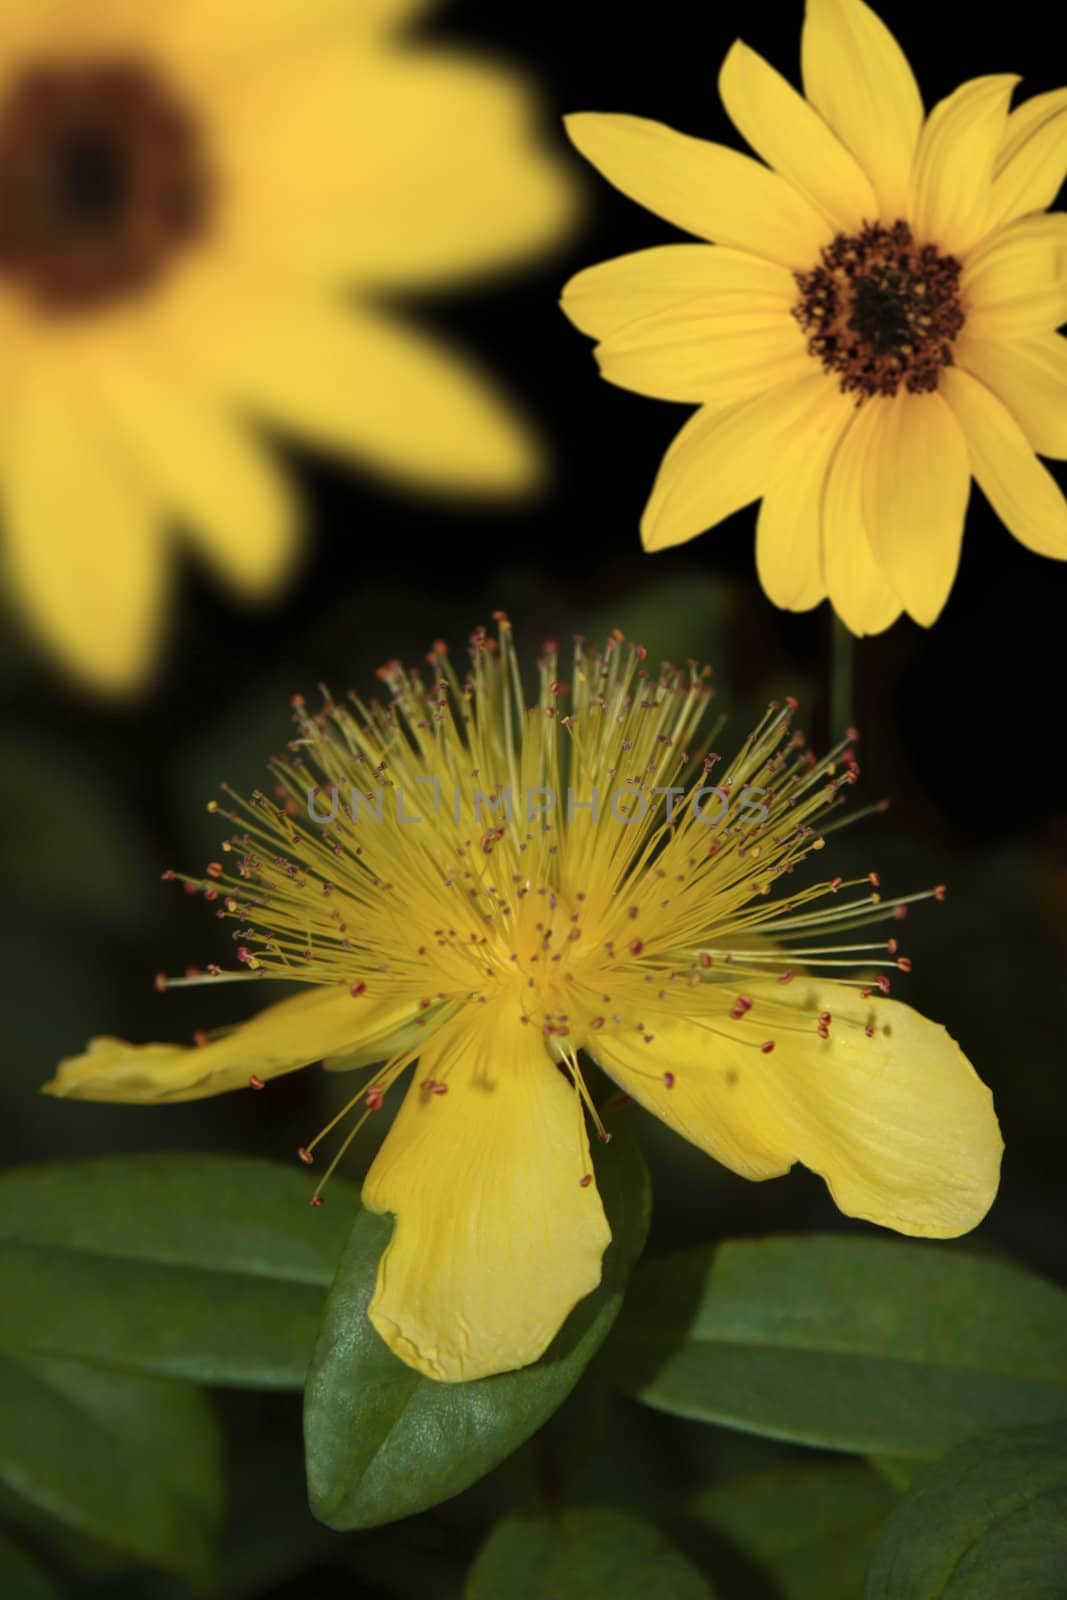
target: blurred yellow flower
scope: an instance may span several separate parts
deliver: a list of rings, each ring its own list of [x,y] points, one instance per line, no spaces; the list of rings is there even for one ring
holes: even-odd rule
[[[1067,317],[1067,215],[1047,215],[1067,167],[1067,89],[1039,95],[1009,113],[1015,75],[988,76],[964,83],[926,116],[910,65],[887,28],[861,0],[808,0],[801,44],[805,99],[740,40],[724,61],[718,88],[730,120],[767,164],[632,115],[580,114],[566,120],[573,143],[618,189],[681,228],[716,244],[670,244],[609,261],[578,274],[564,289],[563,308],[580,329],[597,338],[600,369],[607,380],[662,399],[701,403],[664,458],[641,525],[649,550],[678,545],[760,498],[755,555],[761,583],[774,604],[799,612],[827,598],[854,634],[879,633],[905,611],[923,626],[936,621],[957,571],[972,474],[1009,531],[1036,553],[1067,560],[1067,502],[1034,453],[1067,458],[1067,343],[1054,331]]]
[[[427,680],[394,661],[380,671],[391,700],[297,709],[293,756],[274,763],[275,797],[231,798],[237,831],[197,887],[233,922],[240,976],[287,979],[315,986],[196,1048],[95,1039],[85,1054],[62,1062],[48,1092],[94,1100],[170,1103],[264,1082],[321,1058],[337,1068],[376,1067],[303,1157],[353,1111],[359,1114],[325,1175],[415,1060],[419,1065],[362,1189],[366,1206],[397,1217],[368,1315],[398,1357],[432,1378],[460,1381],[526,1365],[542,1353],[575,1303],[597,1285],[609,1231],[590,1165],[587,1122],[603,1132],[577,1053],[582,1049],[634,1099],[725,1165],[753,1180],[783,1174],[798,1160],[824,1176],[841,1211],[911,1234],[946,1237],[974,1228],[995,1196],[1002,1145],[990,1095],[947,1032],[888,995],[887,969],[909,969],[895,939],[856,932],[901,918],[905,904],[943,891],[882,902],[875,875],[814,881],[797,870],[824,846],[815,824],[858,774],[847,748],[817,762],[791,728],[792,705],[774,706],[720,775],[717,755],[691,756],[711,690],[696,667],[646,672],[641,648],[575,646],[572,687],[561,684],[555,643],[541,657],[539,704],[526,710],[509,626],[502,618],[499,643],[475,631],[470,672],[461,679],[439,643]]]
[[[5,399],[1,478],[7,587],[59,661],[100,690],[123,692],[143,678],[157,648],[172,562],[165,524],[177,521],[198,553],[244,597],[269,595],[290,570],[299,524],[286,476],[255,429],[259,420],[406,480],[446,490],[517,491],[537,480],[537,449],[504,400],[465,360],[381,307],[374,294],[452,281],[521,258],[558,235],[573,211],[567,178],[535,142],[526,87],[498,64],[394,37],[420,0],[4,0],[0,22],[0,317]]]

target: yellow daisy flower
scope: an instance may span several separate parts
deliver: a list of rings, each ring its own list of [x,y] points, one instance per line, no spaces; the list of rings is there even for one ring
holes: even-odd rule
[[[4,356],[4,454],[0,470],[7,586],[45,643],[66,667],[104,691],[126,691],[145,675],[157,646],[172,559],[165,524],[178,521],[198,554],[245,597],[271,593],[291,567],[299,527],[289,484],[254,425],[262,421],[397,477],[445,490],[517,491],[537,480],[537,449],[491,383],[450,350],[377,303],[377,292],[432,286],[519,259],[557,236],[573,211],[569,181],[533,139],[525,86],[497,63],[396,38],[400,25],[428,6],[418,0],[190,0],[132,5],[126,0],[4,0],[0,22],[0,335]]]
[[[583,155],[626,195],[709,244],[670,244],[609,261],[578,274],[564,289],[563,308],[579,328],[600,340],[596,352],[604,378],[644,394],[701,405],[667,451],[642,520],[642,539],[650,551],[679,544],[759,499],[755,558],[762,586],[777,606],[805,611],[827,598],[853,634],[879,633],[904,611],[927,627],[937,620],[957,570],[972,475],[1009,531],[1036,553],[1067,560],[1067,503],[1035,453],[1067,458],[1067,344],[1054,330],[1067,318],[1067,215],[1047,215],[1067,166],[1067,89],[1040,95],[1009,111],[1015,75],[970,80],[925,114],[907,59],[886,27],[861,0],[808,0],[801,43],[805,99],[744,43],[736,41],[723,64],[718,87],[728,116],[766,163],[632,115],[582,114],[566,119],[570,137]]]
[[[590,1165],[587,1122],[603,1133],[578,1053],[583,1050],[632,1098],[735,1172],[757,1181],[785,1173],[798,1160],[824,1176],[841,1211],[914,1235],[950,1237],[976,1226],[994,1198],[1002,1146],[990,1094],[946,1031],[888,995],[888,971],[910,966],[894,937],[856,938],[856,931],[898,921],[921,893],[883,902],[874,875],[851,882],[799,872],[824,846],[816,819],[839,803],[858,770],[847,748],[818,762],[792,730],[792,704],[773,706],[730,762],[692,754],[711,689],[695,667],[646,672],[640,647],[575,648],[572,689],[560,682],[556,644],[543,648],[538,705],[526,710],[510,628],[502,617],[499,642],[474,632],[470,673],[460,679],[441,643],[431,652],[428,681],[394,661],[379,672],[390,700],[296,708],[292,756],[275,762],[276,796],[228,797],[237,831],[202,879],[190,880],[234,926],[240,976],[282,978],[312,986],[224,1035],[189,1048],[97,1038],[85,1054],[63,1061],[47,1092],[86,1099],[156,1103],[194,1099],[264,1082],[320,1059],[337,1068],[372,1067],[346,1108],[301,1154],[302,1159],[353,1110],[360,1113],[325,1175],[415,1060],[419,1064],[362,1189],[365,1206],[397,1218],[368,1314],[397,1356],[434,1379],[465,1380],[526,1365],[542,1353],[575,1303],[598,1284],[609,1231]]]

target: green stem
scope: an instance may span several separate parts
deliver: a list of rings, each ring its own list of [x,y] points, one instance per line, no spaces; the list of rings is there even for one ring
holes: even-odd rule
[[[854,722],[854,636],[835,613],[832,619],[830,702],[830,738],[832,743],[844,737],[846,731]]]

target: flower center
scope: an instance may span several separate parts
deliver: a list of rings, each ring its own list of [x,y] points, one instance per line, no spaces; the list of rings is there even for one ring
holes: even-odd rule
[[[941,367],[953,364],[952,346],[966,319],[959,298],[960,263],[953,257],[940,255],[934,245],[917,246],[906,222],[898,221],[890,228],[867,224],[857,236],[838,235],[821,253],[821,264],[807,272],[793,275],[802,294],[791,312],[809,337],[808,352],[839,378],[842,393],[856,393],[859,403],[874,395],[893,396],[903,384],[911,394],[936,390]]]
[[[208,190],[197,126],[150,70],[132,61],[112,60],[77,65],[39,64],[23,71],[0,108],[0,273],[16,280],[40,308],[50,312],[80,311],[144,288],[155,282],[177,251],[202,232],[208,209]]]

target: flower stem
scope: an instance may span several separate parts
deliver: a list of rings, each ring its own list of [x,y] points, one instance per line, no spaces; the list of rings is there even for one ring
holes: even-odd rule
[[[830,692],[830,742],[844,737],[846,730],[854,723],[854,635],[834,612],[832,619]]]

